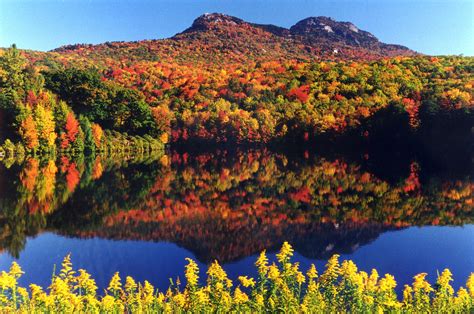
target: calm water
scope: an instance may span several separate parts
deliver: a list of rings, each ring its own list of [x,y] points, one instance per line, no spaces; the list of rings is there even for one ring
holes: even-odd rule
[[[361,269],[369,271],[373,268],[395,275],[401,290],[404,283],[411,283],[414,274],[427,271],[434,282],[437,272],[449,267],[454,274],[456,287],[463,284],[470,272],[474,271],[474,222],[472,166],[456,164],[456,169],[438,167],[414,157],[330,154],[301,152],[283,153],[262,149],[257,150],[197,152],[170,151],[166,156],[145,156],[128,159],[99,157],[75,160],[66,158],[51,160],[28,159],[21,162],[4,161],[0,168],[0,270],[7,269],[13,260],[17,260],[26,272],[21,284],[35,283],[49,286],[54,263],[58,265],[66,254],[72,253],[74,267],[87,269],[94,277],[101,288],[105,288],[114,271],[119,271],[122,276],[131,275],[141,281],[146,279],[163,290],[169,285],[168,278],[182,277],[186,257],[192,257],[203,267],[217,258],[233,279],[242,274],[255,275],[253,264],[259,251],[266,249],[272,258],[285,239],[294,245],[295,258],[305,270],[312,262],[322,271],[328,257],[337,252],[344,259],[353,259]]]

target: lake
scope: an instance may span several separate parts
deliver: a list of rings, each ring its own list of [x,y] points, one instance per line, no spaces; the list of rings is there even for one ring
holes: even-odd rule
[[[170,149],[165,155],[137,156],[106,156],[71,158],[27,158],[22,161],[4,160],[0,168],[0,270],[7,270],[13,260],[18,261],[26,273],[21,279],[20,284],[34,283],[49,286],[54,264],[59,266],[64,256],[71,252],[74,268],[84,268],[92,274],[102,292],[115,271],[119,271],[122,277],[129,275],[140,281],[148,280],[159,289],[167,289],[170,278],[183,280],[185,257],[196,259],[201,269],[201,277],[205,277],[205,266],[217,259],[233,280],[242,275],[255,276],[254,262],[261,251],[266,249],[272,261],[284,241],[291,243],[295,250],[294,258],[305,271],[312,262],[322,272],[328,257],[339,253],[342,259],[353,259],[361,270],[369,271],[376,267],[380,274],[389,273],[395,275],[398,293],[417,273],[428,272],[430,281],[434,283],[438,272],[449,267],[454,276],[453,286],[460,287],[474,269],[474,222],[472,164],[439,165],[410,154],[356,152],[352,153],[297,149],[275,149],[259,148],[190,150]]]

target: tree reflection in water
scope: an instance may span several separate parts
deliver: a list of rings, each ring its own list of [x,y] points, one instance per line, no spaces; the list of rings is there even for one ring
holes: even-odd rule
[[[405,173],[400,174],[399,168],[387,179],[364,161],[345,156],[324,156],[305,153],[298,155],[272,152],[266,149],[252,149],[229,152],[225,150],[192,153],[173,151],[164,156],[142,156],[130,158],[101,156],[74,158],[60,157],[55,160],[29,158],[18,164],[2,166],[0,172],[0,248],[17,257],[25,246],[26,237],[47,231],[78,238],[99,237],[111,239],[131,239],[147,241],[170,241],[191,250],[203,263],[217,259],[222,262],[233,261],[267,249],[278,248],[283,241],[289,241],[301,255],[312,258],[326,258],[335,253],[349,253],[377,238],[383,232],[415,225],[460,225],[473,223],[473,184],[469,175],[449,177],[424,171],[423,166],[413,159],[404,161]]]

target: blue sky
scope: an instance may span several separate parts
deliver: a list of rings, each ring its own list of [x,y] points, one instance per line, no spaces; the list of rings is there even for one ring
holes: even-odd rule
[[[80,43],[99,43],[107,41],[153,39],[169,37],[187,28],[197,16],[207,12],[218,12],[233,15],[248,21],[259,23],[268,23],[288,27],[300,20],[309,16],[329,16],[341,21],[351,21],[359,27],[372,33],[384,42],[401,44],[426,54],[455,54],[474,55],[474,0],[436,0],[352,0],[219,0],[154,0],[0,0],[0,47],[6,47],[15,42],[19,48],[41,50],[49,50],[65,44]]]

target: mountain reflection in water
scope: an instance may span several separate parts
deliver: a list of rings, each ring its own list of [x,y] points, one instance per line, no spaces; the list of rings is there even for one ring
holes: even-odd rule
[[[474,185],[469,174],[452,176],[424,172],[423,166],[415,160],[405,160],[405,173],[391,174],[389,179],[384,179],[365,162],[367,156],[359,160],[345,156],[276,153],[265,149],[228,152],[224,150],[195,153],[172,151],[163,156],[142,156],[131,158],[110,158],[100,157],[76,159],[61,157],[56,160],[27,159],[21,163],[3,166],[0,171],[0,249],[17,258],[25,246],[28,237],[47,231],[70,237],[81,238],[95,237],[118,240],[163,241],[172,242],[193,252],[200,261],[206,263],[216,259],[223,263],[240,259],[257,253],[265,249],[272,250],[278,248],[283,241],[289,241],[302,256],[315,259],[325,259],[335,253],[350,253],[374,240],[382,233],[411,226],[450,225],[472,224],[474,219],[472,202]]]

